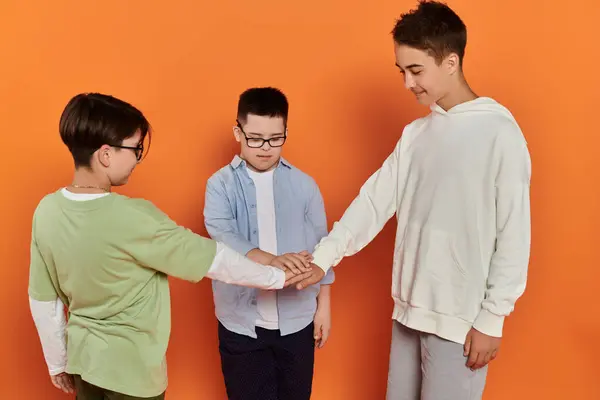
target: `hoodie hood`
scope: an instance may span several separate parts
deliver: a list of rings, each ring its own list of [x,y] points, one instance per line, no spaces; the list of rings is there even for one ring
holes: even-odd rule
[[[507,108],[503,106],[493,99],[488,97],[478,97],[478,98],[456,105],[447,111],[442,108],[436,103],[430,106],[432,113],[448,116],[477,113],[490,113],[503,116],[513,121],[514,121],[514,117]]]

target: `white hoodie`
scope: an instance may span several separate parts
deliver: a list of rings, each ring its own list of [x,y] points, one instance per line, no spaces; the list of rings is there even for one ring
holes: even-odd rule
[[[509,111],[491,98],[482,97],[458,105],[447,111],[434,104],[430,114],[407,125],[394,151],[364,185],[339,222],[335,223],[331,232],[317,247],[314,253],[314,263],[326,271],[340,262],[343,257],[355,254],[367,245],[380,231],[392,215],[396,214],[397,226],[393,265],[392,296],[395,304],[393,318],[408,327],[463,344],[468,331],[473,327],[486,335],[501,337],[504,317],[512,312],[515,303],[525,289],[530,249],[530,213],[529,194],[531,163],[527,145],[519,126]]]

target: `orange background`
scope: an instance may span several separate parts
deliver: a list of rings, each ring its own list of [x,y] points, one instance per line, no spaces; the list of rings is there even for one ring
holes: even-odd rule
[[[3,276],[0,301],[4,307],[0,337],[2,399],[57,399],[66,398],[51,386],[27,302],[28,255],[32,211],[43,195],[71,182],[71,157],[60,141],[57,129],[60,113],[71,96],[81,91],[100,91],[131,101],[147,114],[156,131],[151,152],[122,193],[148,198],[179,222],[205,235],[202,213],[205,182],[211,174],[230,160],[236,150],[232,134],[238,94],[249,86],[272,85],[282,88],[290,99],[290,139],[283,152],[293,163],[316,178],[322,189],[330,221],[339,218],[364,181],[391,152],[404,124],[427,112],[406,92],[394,64],[391,30],[397,17],[416,3],[404,0],[352,1],[164,1],[91,1],[27,2],[4,0],[0,6],[0,114],[2,177],[0,257]],[[598,368],[600,328],[597,243],[600,218],[597,162],[600,143],[597,126],[591,124],[598,92],[597,22],[600,17],[598,1],[450,0],[469,28],[465,73],[477,93],[494,97],[512,109],[530,144],[534,170],[532,186],[533,244],[528,289],[507,321],[501,356],[491,365],[485,399],[600,399]],[[391,328],[390,278],[393,243],[393,221],[368,248],[338,266],[338,280],[333,289],[333,328],[330,342],[317,355],[313,399],[384,399]],[[170,399],[225,399],[220,369],[215,320],[209,280],[196,285],[172,280],[173,332],[169,351]]]

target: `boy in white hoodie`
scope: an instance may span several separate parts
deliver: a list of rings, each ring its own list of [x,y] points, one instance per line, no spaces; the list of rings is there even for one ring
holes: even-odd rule
[[[412,91],[420,103],[431,108],[430,114],[407,125],[393,152],[363,186],[357,196],[328,236],[315,249],[313,275],[298,284],[299,290],[320,280],[329,269],[366,246],[395,213],[397,220],[396,242],[393,263],[392,296],[394,301],[393,328],[387,395],[388,400],[455,400],[480,399],[484,389],[488,364],[498,353],[504,321],[525,289],[530,249],[530,188],[531,162],[526,142],[516,121],[508,110],[491,98],[477,96],[468,85],[461,69],[466,45],[466,26],[446,4],[428,1],[400,17],[393,31],[396,62],[408,89]]]

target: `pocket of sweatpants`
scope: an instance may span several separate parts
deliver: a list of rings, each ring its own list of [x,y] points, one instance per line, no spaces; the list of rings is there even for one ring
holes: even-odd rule
[[[468,296],[467,285],[468,276],[457,255],[455,240],[450,234],[437,230],[428,230],[419,232],[418,247],[415,251],[417,258],[414,283],[411,302],[415,306],[424,308],[437,313],[454,316],[462,316],[466,297]]]

